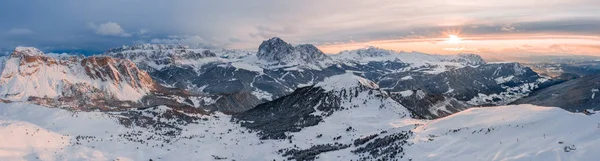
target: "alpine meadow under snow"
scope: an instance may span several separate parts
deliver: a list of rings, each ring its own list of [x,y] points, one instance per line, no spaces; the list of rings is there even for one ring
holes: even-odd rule
[[[0,160],[237,160],[405,160],[409,161],[434,160],[597,160],[600,156],[596,151],[600,148],[600,115],[596,114],[598,76],[592,74],[581,78],[553,77],[540,74],[517,62],[489,63],[476,54],[440,55],[412,52],[399,52],[372,47],[327,55],[311,44],[292,45],[276,37],[261,42],[257,52],[238,50],[197,48],[181,45],[148,44],[118,47],[94,56],[44,53],[36,48],[18,47],[10,55],[0,56]],[[551,106],[555,98],[578,104]]]

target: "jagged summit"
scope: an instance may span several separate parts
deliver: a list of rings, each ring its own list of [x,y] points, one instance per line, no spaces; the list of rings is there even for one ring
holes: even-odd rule
[[[317,63],[317,62],[329,59],[330,58],[313,45],[309,44],[305,44],[294,46],[277,37],[275,37],[268,40],[262,42],[258,50],[257,57],[262,60],[273,62],[289,64]]]
[[[268,40],[262,42],[258,50],[257,57],[260,59],[270,61],[282,61],[289,55],[294,51],[294,47],[290,44],[277,37],[275,37]]]
[[[303,60],[319,60],[326,59],[327,57],[324,53],[315,46],[311,44],[303,44],[296,46],[296,52],[298,52]]]
[[[486,63],[486,62],[480,55],[476,54],[459,54],[457,57],[459,62],[462,63],[469,65],[481,65]]]
[[[364,49],[358,49],[356,52],[357,55],[365,57],[382,57],[391,55],[394,51],[375,47],[373,46],[369,46],[368,48]]]
[[[20,47],[16,47],[14,51],[11,55],[11,57],[19,57],[24,55],[31,56],[43,56],[44,54],[43,52],[36,48],[32,47],[24,47],[18,46]]]

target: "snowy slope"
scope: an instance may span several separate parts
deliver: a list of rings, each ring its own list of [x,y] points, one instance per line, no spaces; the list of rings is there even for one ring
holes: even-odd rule
[[[290,149],[319,149],[320,145],[344,145],[341,149],[327,150],[317,153],[316,160],[355,160],[360,159],[375,160],[367,153],[355,153],[362,147],[376,146],[387,138],[411,130],[406,141],[402,146],[401,155],[395,155],[398,160],[570,160],[592,161],[600,157],[596,151],[600,146],[598,124],[600,120],[600,115],[573,114],[557,108],[523,105],[470,109],[442,119],[430,121],[417,120],[398,117],[394,113],[359,107],[334,113],[318,125],[306,128],[298,132],[293,132],[291,139],[281,140],[260,140],[256,134],[230,121],[230,116],[217,113],[211,116],[194,115],[205,120],[185,125],[173,125],[182,128],[181,133],[175,136],[153,134],[159,130],[135,125],[127,127],[119,123],[119,119],[126,116],[115,113],[85,112],[74,113],[63,110],[19,103],[5,104],[0,103],[0,150],[0,160],[29,160],[38,158],[44,160],[184,160],[192,158],[196,160],[216,160],[222,158],[241,160],[282,160],[293,156],[282,156]],[[165,107],[146,109],[142,115],[152,116],[152,113],[165,113],[171,109]],[[353,145],[360,138],[367,138],[375,134],[376,136],[362,144]],[[177,122],[172,119],[162,118],[162,122]],[[388,149],[387,144],[397,145],[389,141],[380,148]]]
[[[370,100],[364,105],[357,99],[354,104],[343,105],[351,109],[339,111],[325,118],[318,126],[310,127],[298,132],[292,133],[291,142],[279,140],[260,140],[256,133],[242,127],[234,122],[230,122],[231,116],[218,113],[208,116],[204,115],[190,115],[202,120],[186,125],[180,125],[176,123],[179,118],[153,118],[153,120],[168,122],[177,128],[182,128],[181,133],[174,135],[156,135],[155,132],[170,131],[168,126],[158,129],[135,124],[129,128],[119,123],[119,118],[131,118],[117,113],[83,112],[74,113],[58,109],[54,109],[20,103],[0,104],[0,141],[18,133],[19,137],[12,140],[10,144],[4,144],[0,148],[0,160],[22,160],[23,157],[34,158],[38,156],[48,160],[112,160],[116,159],[125,160],[184,160],[192,158],[196,160],[218,160],[214,158],[225,158],[239,160],[282,160],[291,156],[284,156],[279,150],[284,149],[308,148],[320,144],[332,144],[338,142],[346,144],[353,144],[352,139],[373,134],[400,124],[407,124],[401,120],[407,119],[405,112],[401,106],[391,106],[387,103],[382,109],[380,100]],[[167,107],[161,107],[146,109],[141,116],[152,116],[156,113],[164,113],[171,110]],[[19,149],[9,145],[20,145]],[[356,107],[357,103],[363,106]],[[333,139],[340,136],[342,139]],[[351,127],[351,131],[346,130]]]
[[[596,160],[600,157],[596,150],[600,148],[600,140],[598,136],[600,132],[600,115],[587,116],[580,113],[570,113],[559,108],[544,107],[529,105],[480,108],[470,109],[442,119],[432,121],[414,130],[416,136],[411,141],[416,144],[408,149],[407,153],[415,160],[582,160]]]

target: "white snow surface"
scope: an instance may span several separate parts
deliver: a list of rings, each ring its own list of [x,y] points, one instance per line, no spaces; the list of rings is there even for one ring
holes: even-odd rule
[[[585,116],[579,113],[570,113],[564,110],[557,108],[528,105],[475,108],[463,111],[445,118],[431,121],[415,129],[416,137],[411,141],[416,144],[408,148],[406,152],[415,160],[516,160],[567,160],[590,161],[597,160],[600,154],[596,152],[600,145],[598,137],[600,133],[600,115]],[[565,153],[565,147],[574,147],[577,149]],[[448,132],[457,129],[461,131],[455,132]]]
[[[482,160],[563,160],[594,161],[599,157],[600,139],[596,136],[600,135],[600,115],[587,115],[576,113],[570,113],[558,108],[523,105],[479,108],[469,109],[441,119],[429,121],[411,119],[400,114],[404,108],[385,103],[384,108],[372,107],[381,104],[374,100],[368,102],[366,106],[353,108],[335,113],[316,126],[306,128],[299,132],[293,133],[292,143],[301,148],[307,148],[313,145],[331,143],[334,136],[344,136],[336,142],[351,143],[351,139],[376,133],[385,130],[391,133],[407,130],[413,130],[415,134],[407,141],[412,145],[404,147],[406,155],[402,160]],[[259,140],[255,133],[250,133],[238,125],[230,122],[230,116],[217,113],[212,116],[201,116],[207,119],[201,123],[184,126],[183,136],[169,144],[148,141],[149,145],[164,144],[164,147],[154,147],[113,137],[122,134],[140,131],[141,138],[155,136],[151,131],[138,127],[127,128],[117,123],[115,118],[106,113],[94,112],[83,112],[75,113],[64,110],[21,103],[0,104],[0,160],[139,160],[214,160],[213,156],[225,157],[237,160],[284,160],[276,151],[280,149],[295,147],[286,140]],[[350,152],[353,148],[319,154],[318,160],[357,160],[358,156]],[[95,138],[76,143],[76,136],[90,136]],[[350,132],[344,131],[349,125],[356,130]],[[158,107],[155,111],[165,111],[168,107]],[[323,134],[322,138],[314,138],[318,134]],[[565,151],[565,147],[576,150]]]
[[[508,82],[514,78],[514,76],[512,75],[504,77],[499,77],[495,79],[495,80],[497,84],[502,84]]]

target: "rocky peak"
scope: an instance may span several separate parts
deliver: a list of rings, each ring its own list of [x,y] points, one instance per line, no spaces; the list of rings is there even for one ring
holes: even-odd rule
[[[369,48],[365,49],[361,49],[356,51],[356,52],[359,56],[366,57],[379,57],[388,56],[395,52],[394,51],[388,50],[383,49],[371,46]]]
[[[98,79],[104,81],[112,81],[115,85],[119,85],[121,83],[126,83],[132,87],[138,89],[153,89],[153,82],[150,76],[146,72],[139,69],[137,67],[132,61],[125,59],[115,59],[111,57],[103,56],[94,56],[83,59],[80,64],[84,67],[85,72],[90,78],[94,79]]]
[[[480,55],[474,54],[459,54],[458,57],[457,61],[458,61],[463,64],[468,65],[481,65],[486,63],[486,62]]]
[[[46,56],[43,52],[36,48],[32,47],[17,47],[13,52],[10,57],[12,60],[17,62],[19,67],[20,66],[24,66],[32,70],[21,70],[20,73],[23,74],[32,74],[27,71],[37,71],[37,67],[38,68],[45,65],[46,66],[56,65],[60,62],[58,61],[52,57]]]
[[[294,47],[294,46],[288,43],[277,37],[275,37],[268,40],[262,42],[259,48],[257,55],[258,59],[265,60],[270,62],[274,62],[290,64],[313,63],[322,60],[328,59],[328,56],[326,55],[316,47],[314,45],[308,44],[299,45]]]
[[[16,47],[14,51],[11,56],[12,57],[30,56],[43,56],[44,54],[43,52],[36,48],[32,47]]]
[[[259,48],[257,55],[258,58],[263,60],[272,61],[281,61],[285,59],[285,58],[293,53],[294,49],[294,47],[290,44],[277,37],[275,37],[268,40],[262,42]]]
[[[323,60],[328,58],[328,56],[326,55],[315,46],[311,44],[303,44],[295,47],[295,52],[300,55],[300,57],[303,61],[308,62],[310,62],[316,60]]]

